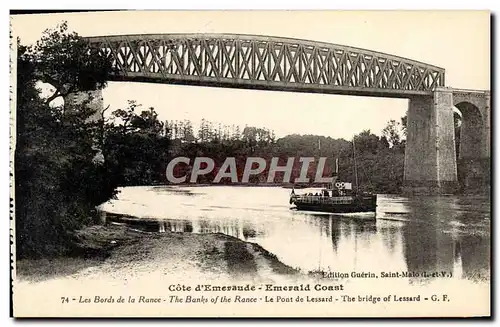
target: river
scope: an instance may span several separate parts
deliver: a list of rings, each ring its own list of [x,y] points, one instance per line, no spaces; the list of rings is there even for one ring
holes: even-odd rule
[[[331,272],[387,272],[398,271],[421,272],[451,272],[455,280],[490,281],[490,201],[488,197],[474,196],[424,196],[406,197],[391,195],[379,195],[375,219],[367,219],[365,214],[336,215],[292,210],[288,202],[290,190],[277,187],[237,187],[223,186],[189,187],[145,186],[121,188],[117,198],[102,205],[102,209],[107,212],[137,217],[145,221],[153,221],[147,228],[162,231],[201,233],[222,233],[250,242],[256,243],[277,256],[279,260],[287,265],[307,273],[312,271]]]

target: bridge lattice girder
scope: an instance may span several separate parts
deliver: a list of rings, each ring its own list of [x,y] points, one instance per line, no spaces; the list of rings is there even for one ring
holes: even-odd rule
[[[131,35],[96,37],[87,38],[91,45],[100,49],[105,55],[110,56],[117,71],[113,77],[117,80],[132,80],[214,86],[233,87],[305,92],[400,97],[418,94],[430,94],[436,87],[444,86],[444,69],[416,61],[381,53],[339,45],[295,39],[244,35],[202,34],[161,34],[159,35]]]

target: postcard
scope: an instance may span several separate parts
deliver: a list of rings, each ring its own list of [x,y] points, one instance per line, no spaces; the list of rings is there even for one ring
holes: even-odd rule
[[[11,128],[11,197],[12,315],[17,318],[36,317],[336,317],[491,317],[491,205],[490,12],[481,11],[128,11],[41,13],[14,12],[10,14]]]

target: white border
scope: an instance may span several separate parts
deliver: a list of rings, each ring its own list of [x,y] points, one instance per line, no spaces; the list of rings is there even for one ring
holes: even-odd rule
[[[235,10],[252,9],[323,10],[327,9],[348,10],[370,9],[381,10],[385,9],[396,10],[472,9],[479,10],[490,9],[494,16],[497,12],[499,2],[491,0],[458,1],[450,2],[431,0],[421,0],[410,3],[406,2],[384,0],[370,1],[352,0],[341,2],[328,3],[323,0],[309,0],[305,1],[291,0],[281,2],[269,0],[254,0],[246,2],[213,0],[209,2],[200,0],[187,0],[170,2],[162,7],[158,6],[160,2],[143,0],[139,1],[107,1],[97,0],[75,1],[45,1],[24,0],[13,3],[14,8],[6,8],[7,10],[28,8],[32,10],[41,9],[76,10],[92,8],[94,10],[115,8],[126,9],[153,9],[168,10],[193,9],[216,10],[224,9]],[[0,139],[2,159],[0,164],[2,192],[1,196],[4,215],[9,211],[9,203],[6,195],[10,195],[8,174],[9,168],[9,113],[8,109],[9,93],[9,53],[6,49],[9,45],[9,36],[6,30],[0,36],[5,49],[1,53],[2,69],[6,71],[2,72],[3,81],[2,90],[4,109],[0,113],[0,120],[4,127],[0,129]],[[3,269],[0,284],[3,288],[2,306],[6,312],[2,315],[7,326],[12,326],[16,322],[8,317],[10,290],[8,282],[10,269]],[[3,238],[2,257],[0,261],[6,265],[9,255],[7,248],[9,225],[8,219],[4,216]],[[89,321],[92,325],[99,326],[123,323],[115,321]],[[193,324],[197,322],[159,321],[160,324],[176,325],[180,322],[184,325]],[[434,325],[443,325],[443,322],[429,321],[418,321],[417,324]],[[4,26],[9,29],[9,14],[0,17]],[[277,321],[254,321],[258,325],[277,323]],[[142,321],[134,321],[126,325],[139,326],[144,325]],[[498,237],[498,222],[495,222],[495,230],[491,232]],[[350,321],[349,324],[364,324],[369,321]],[[47,321],[45,325],[55,325],[57,321]],[[499,116],[497,112],[493,123],[495,127]],[[25,321],[23,325],[33,325],[34,321]],[[495,42],[497,41],[497,34],[492,31]],[[497,269],[492,280],[496,281]],[[480,321],[468,322],[479,325]],[[496,77],[497,69],[491,73]],[[496,249],[492,249],[496,260]],[[446,324],[455,324],[455,321],[451,321]],[[495,96],[497,88],[491,93]],[[6,5],[8,1],[4,1],[1,5]],[[494,133],[494,142],[498,133]],[[328,323],[340,323],[334,320]],[[64,324],[70,321],[59,321]],[[497,197],[491,201],[496,203]],[[496,283],[492,283],[496,291]],[[496,312],[496,308],[492,308],[492,312]],[[379,321],[380,324],[388,321]],[[200,323],[206,324],[207,320]],[[399,324],[400,320],[393,323]],[[491,85],[496,86],[496,82]],[[299,322],[305,324],[309,322]],[[138,3],[141,7],[137,8]]]

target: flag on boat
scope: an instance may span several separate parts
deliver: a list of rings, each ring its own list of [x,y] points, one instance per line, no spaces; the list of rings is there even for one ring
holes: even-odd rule
[[[348,182],[336,182],[335,185],[336,188],[341,189],[352,190],[352,183]]]

